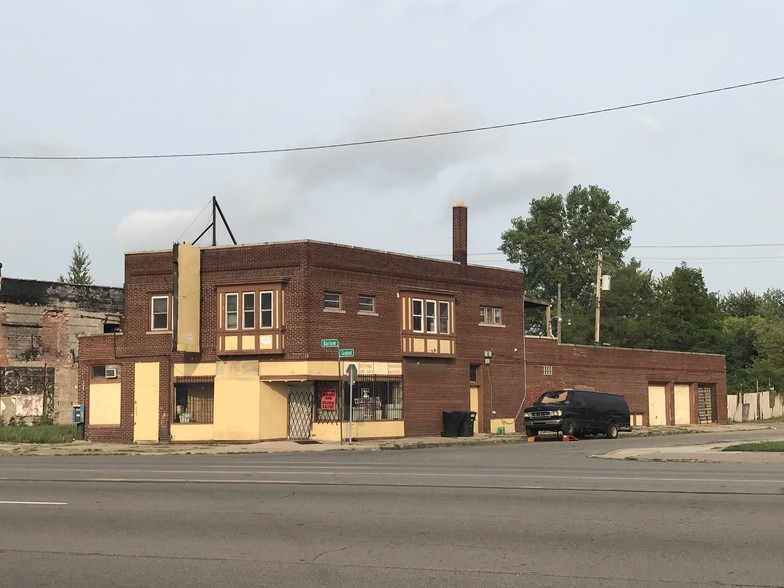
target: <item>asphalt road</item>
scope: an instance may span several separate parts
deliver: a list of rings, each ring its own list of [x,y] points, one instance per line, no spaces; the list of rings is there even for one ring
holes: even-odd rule
[[[0,585],[5,586],[510,586],[651,587],[706,586],[784,586],[781,540],[784,475],[780,467],[762,464],[701,464],[604,460],[589,456],[635,444],[687,444],[691,435],[671,438],[604,440],[366,452],[166,456],[7,457],[0,460]],[[724,435],[719,440],[749,439],[749,435]]]

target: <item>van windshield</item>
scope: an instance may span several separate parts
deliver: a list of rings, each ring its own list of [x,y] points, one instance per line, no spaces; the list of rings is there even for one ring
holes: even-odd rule
[[[568,392],[570,391],[564,390],[559,391],[552,391],[546,392],[539,397],[535,404],[568,403]]]

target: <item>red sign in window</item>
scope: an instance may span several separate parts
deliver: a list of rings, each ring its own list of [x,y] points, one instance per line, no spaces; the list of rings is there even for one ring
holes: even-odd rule
[[[328,411],[332,411],[336,410],[336,405],[337,399],[336,390],[333,388],[322,389],[321,398],[321,410]]]

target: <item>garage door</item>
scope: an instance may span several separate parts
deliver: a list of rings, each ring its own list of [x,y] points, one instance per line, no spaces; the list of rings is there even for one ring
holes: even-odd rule
[[[666,410],[666,394],[664,385],[649,385],[648,390],[649,426],[667,425]]]
[[[690,394],[690,386],[687,384],[675,384],[674,389],[674,424],[689,424],[692,422]]]

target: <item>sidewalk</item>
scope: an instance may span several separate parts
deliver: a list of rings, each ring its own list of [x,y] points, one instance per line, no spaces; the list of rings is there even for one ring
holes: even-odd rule
[[[204,455],[301,452],[398,450],[466,445],[484,445],[518,443],[526,443],[527,439],[521,432],[506,435],[480,434],[469,437],[417,437],[396,439],[362,440],[351,443],[282,440],[248,443],[156,444],[95,443],[87,441],[76,441],[65,444],[10,444],[0,443],[0,457],[15,455],[66,456],[77,455]],[[784,464],[784,453],[756,452],[724,452],[720,450],[731,443],[715,443],[677,447],[656,447],[620,449],[592,457],[609,459],[655,461],[761,463]],[[728,431],[770,430],[770,440],[784,440],[784,424],[771,425],[750,423],[731,423],[724,425],[689,425],[665,427],[640,427],[621,437],[662,437],[687,433],[712,433]],[[606,444],[596,448],[607,449]]]
[[[518,443],[528,441],[525,437],[515,434],[501,436],[486,434],[480,434],[470,437],[426,437],[371,440],[361,440],[350,443],[305,441],[301,442],[290,440],[267,441],[250,443],[225,443],[181,444],[177,443],[145,444],[104,443],[84,441],[75,441],[63,444],[0,443],[0,457],[7,455],[30,455],[53,456],[86,455],[208,455],[262,453],[277,453],[376,450],[396,450],[457,445]]]

